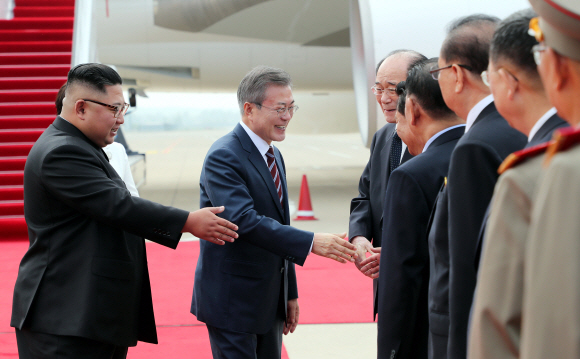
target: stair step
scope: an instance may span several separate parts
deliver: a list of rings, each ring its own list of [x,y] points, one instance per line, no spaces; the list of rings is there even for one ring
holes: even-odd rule
[[[14,103],[0,103],[0,116],[14,116],[37,115],[45,115],[54,114],[56,110],[54,102],[34,102],[30,103],[22,102],[18,102]]]
[[[24,215],[24,202],[23,200],[19,200],[17,201],[0,201],[0,216],[9,216]]]
[[[58,90],[0,90],[0,103],[5,102],[54,102],[58,93]],[[0,66],[0,73],[1,71],[2,66]]]
[[[14,240],[28,240],[28,231],[24,216],[2,216],[0,219],[0,240],[7,240],[5,241]]]
[[[20,78],[16,77],[0,78],[0,89],[59,89],[66,81],[68,77],[40,77]]]
[[[23,171],[0,171],[0,186],[15,185],[22,185],[23,183]]]
[[[56,115],[41,115],[37,116],[4,116],[0,117],[0,130],[34,129],[36,130],[41,129],[45,129],[54,122]]]
[[[18,143],[0,143],[0,158],[3,157],[24,156],[28,156],[31,149],[35,142],[20,142]]]
[[[68,41],[24,41],[20,42],[14,41],[4,41],[0,42],[0,52],[6,53],[9,52],[52,52],[56,51],[61,52],[68,52],[72,50],[72,40]]]
[[[18,65],[41,64],[71,64],[71,52],[64,52],[40,53],[36,53],[6,53],[4,54],[0,53],[0,65]]]
[[[15,7],[32,6],[74,6],[75,4],[75,0],[15,0]]]
[[[53,17],[74,16],[74,6],[25,6],[21,7],[17,5],[14,9],[14,18],[29,17]]]
[[[14,18],[11,20],[6,20],[0,21],[0,29],[69,29],[73,28],[74,21],[74,17],[52,17],[48,18],[40,17],[25,17],[23,18]]]
[[[22,29],[20,30],[0,30],[0,39],[3,39],[11,41],[72,41],[73,35],[73,29],[59,29],[55,30],[49,29],[42,30],[26,29]]]
[[[21,185],[19,186],[16,185],[12,186],[0,186],[0,201],[17,200],[23,200],[23,186]]]
[[[9,157],[0,157],[0,171],[17,171],[24,170],[24,166],[27,158],[26,156],[13,156]]]
[[[44,131],[46,129],[28,129],[24,130],[20,129],[15,130],[11,129],[6,129],[4,130],[0,130],[0,143],[17,142],[36,142],[36,141]]]

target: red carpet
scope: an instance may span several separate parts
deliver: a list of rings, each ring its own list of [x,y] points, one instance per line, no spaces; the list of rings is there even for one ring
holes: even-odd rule
[[[199,242],[183,242],[175,251],[153,243],[147,243],[148,259],[159,340],[159,346],[141,343],[135,348],[129,349],[129,358],[149,359],[158,358],[183,357],[194,350],[196,358],[212,358],[206,328],[189,313],[195,268],[199,251]],[[372,321],[372,281],[360,274],[352,264],[342,264],[313,255],[307,259],[304,267],[297,266],[301,312],[300,319],[301,324],[328,323],[364,323]],[[17,352],[13,330],[9,326],[13,288],[19,263],[28,246],[27,242],[19,241],[15,242],[4,241],[0,243],[0,358],[11,358]]]

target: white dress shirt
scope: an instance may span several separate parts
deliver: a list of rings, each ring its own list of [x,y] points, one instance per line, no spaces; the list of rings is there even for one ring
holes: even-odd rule
[[[494,101],[493,96],[494,95],[489,95],[483,99],[479,102],[472,108],[468,114],[466,121],[466,125],[465,132],[467,133],[477,118],[484,109],[490,104]]]
[[[437,133],[430,138],[426,143],[422,152],[425,152],[431,144],[432,143],[440,136],[445,133],[449,131],[462,126],[467,126],[464,124],[460,124],[458,125],[452,126],[442,130]]]
[[[545,113],[534,125],[530,131],[528,138],[528,142],[530,142],[535,135],[539,130],[547,121],[550,118],[557,113],[557,111],[555,107],[553,107]]]

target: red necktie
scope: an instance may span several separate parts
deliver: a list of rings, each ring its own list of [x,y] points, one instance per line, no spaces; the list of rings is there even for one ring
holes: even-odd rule
[[[268,168],[273,179],[280,201],[282,205],[283,195],[281,181],[275,160],[274,152],[272,147],[270,147],[266,153],[267,161]]]

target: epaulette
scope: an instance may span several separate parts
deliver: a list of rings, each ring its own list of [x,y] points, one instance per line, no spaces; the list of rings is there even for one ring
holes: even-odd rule
[[[528,159],[532,158],[544,153],[551,145],[552,141],[544,143],[538,145],[520,150],[513,153],[506,157],[506,158],[501,164],[498,169],[498,173],[501,175],[503,173],[507,170],[514,167],[519,164],[524,162]]]
[[[547,166],[550,162],[552,158],[556,153],[565,151],[574,146],[580,143],[580,128],[566,127],[568,128],[561,128],[554,132],[553,139],[550,143],[550,146],[547,151],[544,166]]]

